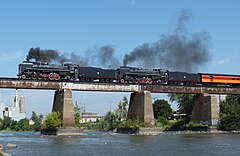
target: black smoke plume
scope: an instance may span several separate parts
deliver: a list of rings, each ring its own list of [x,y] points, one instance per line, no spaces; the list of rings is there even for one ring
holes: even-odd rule
[[[124,58],[123,63],[125,66],[130,65],[135,63],[139,66],[150,68],[156,68],[160,67],[169,69],[173,70],[188,71],[196,71],[199,66],[209,61],[210,59],[208,48],[209,48],[209,41],[211,38],[209,34],[205,31],[189,34],[185,26],[186,22],[188,22],[192,17],[191,13],[186,10],[182,10],[178,18],[177,23],[173,31],[166,35],[162,35],[160,39],[153,43],[146,43],[137,47],[131,52],[125,55]]]
[[[32,48],[30,49],[26,59],[26,60],[30,61],[28,60],[35,59],[36,61],[40,61],[51,62],[52,60],[56,60],[59,56],[59,52],[58,52],[54,50],[46,49],[48,50],[42,50],[38,47],[36,48]]]
[[[114,56],[115,52],[115,50],[114,46],[108,45],[97,48],[96,48],[92,50],[88,50],[83,54],[85,55],[77,55],[77,54],[73,52],[69,53],[62,53],[56,50],[46,49],[40,49],[39,47],[30,49],[26,59],[27,60],[35,59],[35,61],[38,61],[52,63],[61,64],[65,62],[69,62],[73,63],[78,64],[81,66],[94,66],[110,68],[116,68],[120,66],[120,62],[117,57]]]
[[[147,68],[164,68],[172,70],[189,71],[197,71],[199,66],[209,61],[210,60],[209,51],[209,41],[212,37],[205,31],[194,33],[189,33],[186,27],[186,23],[192,18],[192,13],[186,10],[182,10],[179,15],[174,29],[170,32],[162,35],[158,41],[151,43],[146,43],[139,46],[133,49],[133,51],[125,55],[123,61],[123,66],[132,65]],[[118,57],[115,57],[115,47],[111,45],[107,45],[93,49],[86,50],[82,55],[78,55],[72,52],[70,53],[62,53],[56,50],[35,48],[31,48],[27,56],[27,60],[33,59],[33,58],[37,61],[43,61],[51,63],[57,63],[70,62],[78,64],[82,66],[93,66],[109,68],[117,68],[121,65]]]
[[[112,46],[104,46],[100,48],[98,53],[99,55],[97,57],[99,60],[101,64],[102,65],[109,68],[119,67],[120,65],[119,59],[118,58],[114,56],[115,50],[116,49]]]

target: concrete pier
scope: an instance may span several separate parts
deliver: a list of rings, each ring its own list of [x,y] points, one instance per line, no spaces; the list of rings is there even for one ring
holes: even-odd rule
[[[53,107],[52,111],[60,112],[63,123],[62,127],[74,127],[75,125],[74,116],[74,112],[72,98],[72,91],[69,89],[62,89],[55,91],[54,101],[53,103]]]
[[[197,94],[194,98],[195,103],[194,104],[193,109],[192,111],[190,120],[194,122],[198,122],[207,124],[211,126],[212,125],[217,125],[219,121],[220,117],[219,116],[219,102],[216,96],[212,95],[204,94]]]
[[[137,92],[131,93],[130,101],[129,105],[128,114],[127,118],[130,119],[138,119],[142,122],[149,123],[153,125],[154,125],[154,116],[153,111],[152,100],[151,95],[149,91],[145,91],[141,92]]]

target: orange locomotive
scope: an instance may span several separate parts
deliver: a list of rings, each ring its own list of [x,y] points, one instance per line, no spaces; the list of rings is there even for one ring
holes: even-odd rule
[[[239,85],[240,83],[240,75],[232,75],[216,74],[206,74],[200,73],[201,81],[204,85],[204,83],[211,84],[216,84],[231,85]]]

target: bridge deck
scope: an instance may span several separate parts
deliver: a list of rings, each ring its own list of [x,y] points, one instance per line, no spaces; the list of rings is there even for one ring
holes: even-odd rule
[[[21,80],[14,78],[0,78],[0,88],[26,89],[44,89],[51,90],[66,89],[71,89],[77,91],[95,91],[116,92],[140,92],[146,90],[155,93],[205,93],[216,94],[240,94],[240,88],[227,87],[217,86],[219,87],[193,86],[181,86],[159,85],[145,85],[129,84],[107,83],[102,83],[70,82],[50,81],[28,80]]]

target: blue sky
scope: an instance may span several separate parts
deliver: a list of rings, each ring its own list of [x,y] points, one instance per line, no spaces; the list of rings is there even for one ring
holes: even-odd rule
[[[160,39],[162,35],[168,34],[173,29],[175,21],[182,9],[190,10],[193,18],[186,24],[188,31],[193,33],[203,31],[207,31],[211,37],[209,51],[212,60],[206,64],[201,66],[196,72],[208,72],[217,73],[240,74],[240,68],[238,68],[240,46],[240,22],[239,18],[240,12],[240,1],[236,0],[227,1],[225,0],[157,0],[73,0],[69,1],[65,0],[20,0],[0,0],[0,77],[16,77],[18,66],[25,58],[30,48],[35,47],[39,47],[42,49],[52,49],[68,53],[72,52],[81,55],[87,50],[106,45],[113,45],[116,50],[116,56],[122,59],[125,54],[130,52],[136,47],[145,43],[152,43]],[[128,98],[130,93],[104,93],[74,92],[74,99],[86,105],[87,110],[103,114],[110,109],[114,109],[125,94]],[[27,113],[31,115],[31,111],[45,114],[51,111],[53,96],[53,91],[38,91],[20,90],[18,94],[26,96]],[[14,90],[1,89],[2,101],[10,106],[15,92]],[[162,94],[153,94],[154,97],[166,97]]]

